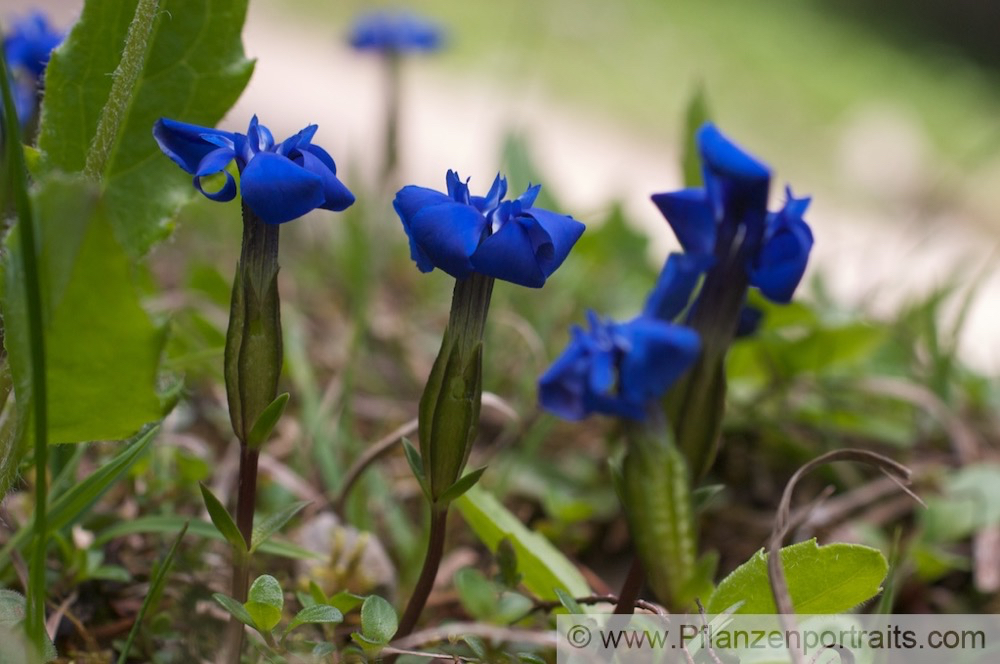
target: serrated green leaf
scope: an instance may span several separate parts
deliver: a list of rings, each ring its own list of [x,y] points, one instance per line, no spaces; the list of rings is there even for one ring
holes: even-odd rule
[[[213,598],[228,612],[246,625],[256,629],[253,619],[244,606],[236,600],[221,593],[213,593]]]
[[[306,607],[299,611],[293,619],[285,629],[286,635],[297,627],[306,624],[335,624],[343,622],[343,614],[338,610],[331,606],[323,604],[317,604],[312,606]]]
[[[502,539],[509,539],[515,548],[524,585],[533,593],[542,599],[557,600],[555,589],[560,588],[574,596],[588,596],[591,591],[584,577],[568,558],[557,549],[542,535],[531,531],[492,495],[478,487],[474,487],[453,503],[465,520],[483,543],[494,552]]]
[[[272,631],[281,620],[284,601],[283,593],[280,584],[272,575],[260,575],[253,583],[248,592],[248,599],[244,607],[253,620],[256,628],[263,633]]]
[[[204,503],[212,521],[218,531],[234,550],[242,554],[247,554],[246,543],[236,524],[224,506],[205,484],[199,483]]]
[[[275,513],[258,521],[258,523],[254,526],[252,534],[252,542],[249,552],[253,553],[265,542],[273,535],[277,532],[292,518],[300,511],[309,504],[309,501],[300,501],[287,506]]]
[[[487,468],[484,466],[468,473],[460,478],[452,485],[445,490],[438,499],[438,504],[446,505],[464,494],[477,483]]]
[[[110,221],[118,239],[132,255],[140,255],[165,234],[164,223],[195,193],[189,177],[159,151],[151,135],[153,123],[161,116],[212,127],[236,100],[249,79],[254,64],[245,58],[240,37],[248,0],[162,0],[147,57],[103,175],[106,195],[110,205]],[[46,72],[46,92],[38,145],[45,155],[47,167],[72,172],[81,172],[112,84],[111,72],[115,72],[138,0],[87,0],[79,20],[60,49],[53,53]]]
[[[283,414],[290,396],[287,392],[279,395],[263,410],[252,427],[247,440],[247,445],[253,449],[258,449],[266,442],[277,423]]]
[[[857,544],[833,543],[820,547],[814,539],[780,549],[790,595],[797,614],[824,614],[839,613],[853,608],[877,595],[888,570],[887,561],[879,550]],[[749,614],[774,614],[776,610],[767,573],[767,555],[761,549],[749,560],[723,579],[707,604],[707,613],[721,613],[742,602],[736,613]]]
[[[398,618],[394,608],[388,601],[377,595],[371,595],[365,599],[361,609],[361,634],[370,644],[385,645],[391,641],[398,628]]]
[[[155,327],[140,304],[129,259],[115,239],[108,220],[109,206],[94,184],[81,178],[61,175],[46,178],[33,193],[44,317],[50,443],[73,443],[94,440],[119,440],[129,437],[146,424],[162,417],[163,407],[155,389],[158,367],[164,340],[163,332]],[[21,258],[15,231],[8,242],[3,313],[7,328],[4,342],[9,354],[20,416],[25,418],[31,393],[27,331]]]

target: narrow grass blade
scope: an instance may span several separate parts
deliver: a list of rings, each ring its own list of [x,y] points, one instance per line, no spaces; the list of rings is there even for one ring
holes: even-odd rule
[[[166,556],[161,562],[159,568],[151,581],[149,589],[137,615],[118,660],[118,664],[125,664],[129,653],[140,628],[145,615],[149,607],[155,599],[159,597],[161,591],[171,567],[178,547],[188,529],[188,523],[185,523],[178,534]]]

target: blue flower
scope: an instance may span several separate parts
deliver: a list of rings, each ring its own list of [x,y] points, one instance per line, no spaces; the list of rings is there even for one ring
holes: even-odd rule
[[[517,200],[503,200],[507,192],[506,180],[498,175],[486,197],[471,196],[468,188],[454,171],[447,171],[447,194],[418,186],[406,186],[398,192],[393,203],[410,241],[411,256],[422,272],[431,272],[436,266],[456,278],[464,278],[475,272],[528,287],[541,287],[547,279],[562,263],[586,227],[571,217],[533,206],[541,186],[529,187]]]
[[[11,30],[4,38],[3,44],[5,58],[10,68],[15,71],[19,69],[26,71],[37,80],[41,78],[47,65],[52,50],[58,46],[65,37],[64,33],[53,29],[44,14],[38,11],[34,11],[26,17],[14,22]]]
[[[590,331],[574,326],[568,347],[539,380],[539,402],[543,408],[566,420],[581,420],[593,412],[639,420],[645,419],[650,402],[664,395],[674,382],[692,365],[700,350],[699,336],[693,330],[648,316],[640,316],[626,323],[600,320],[593,312],[588,312]]]
[[[420,16],[404,11],[377,11],[360,15],[354,22],[349,35],[349,41],[352,47],[359,50],[369,50],[392,54],[408,52],[428,52],[437,50],[442,46],[444,39],[443,31],[438,25]]]
[[[539,381],[539,401],[543,408],[565,419],[579,420],[594,412],[640,420],[644,419],[651,402],[663,396],[673,384],[696,360],[701,349],[700,337],[693,329],[672,323],[688,307],[692,291],[711,260],[685,254],[672,254],[667,260],[640,316],[626,323],[602,320],[589,311],[590,332],[575,326],[571,331],[571,343]]]
[[[812,234],[802,217],[810,199],[793,199],[789,191],[789,201],[781,211],[772,214],[767,208],[771,170],[727,139],[713,124],[707,124],[699,130],[697,138],[703,166],[705,187],[653,195],[652,199],[669,222],[684,250],[695,255],[714,256],[720,268],[730,276],[758,287],[765,296],[777,302],[788,302],[802,277],[813,242]],[[740,274],[730,275],[733,268],[740,270]]]
[[[11,82],[17,116],[22,126],[27,125],[34,115],[37,109],[40,91],[43,87],[43,75],[53,49],[59,45],[65,37],[64,33],[56,31],[50,26],[46,17],[40,12],[36,11],[13,23],[12,30],[3,38],[4,57],[11,74]]]
[[[329,154],[311,141],[318,127],[311,125],[277,145],[270,131],[253,116],[247,134],[233,133],[162,118],[155,123],[153,135],[161,150],[184,170],[193,175],[195,188],[211,200],[230,201],[237,195],[234,177],[224,170],[235,159],[240,175],[240,186],[243,199],[254,213],[267,223],[276,224],[293,220],[316,208],[338,211],[344,210],[354,202],[354,195],[336,178],[336,166]],[[202,178],[222,172],[227,180],[220,190],[212,192],[203,189]]]

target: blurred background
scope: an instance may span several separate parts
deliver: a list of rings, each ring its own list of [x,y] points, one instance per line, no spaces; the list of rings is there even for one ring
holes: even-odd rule
[[[649,260],[657,265],[676,242],[647,197],[680,186],[678,155],[686,103],[697,89],[704,90],[713,117],[723,130],[774,168],[773,206],[779,205],[784,185],[815,199],[809,218],[818,236],[811,273],[838,302],[877,314],[894,311],[911,298],[945,286],[978,290],[960,332],[962,357],[990,374],[1000,367],[1000,352],[993,341],[1000,335],[1000,276],[995,268],[1000,224],[1000,3],[971,0],[885,0],[879,2],[816,0],[673,0],[510,0],[500,3],[430,0],[406,6],[439,21],[448,32],[447,47],[439,53],[411,58],[405,63],[400,182],[440,188],[449,167],[485,190],[500,167],[503,144],[513,135],[522,137],[546,189],[556,196],[564,211],[588,223],[598,223],[619,200],[629,221],[650,237]],[[250,86],[222,126],[243,132],[253,112],[277,134],[287,135],[314,121],[321,126],[317,139],[333,153],[349,179],[374,181],[382,144],[384,84],[377,59],[351,51],[344,39],[353,16],[378,5],[363,1],[251,0],[245,47],[258,64]],[[76,0],[1,0],[0,17],[7,21],[33,7],[45,8],[59,25],[68,26],[83,3]]]

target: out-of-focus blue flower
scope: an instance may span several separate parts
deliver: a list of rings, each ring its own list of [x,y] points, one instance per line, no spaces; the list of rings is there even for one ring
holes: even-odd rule
[[[770,173],[769,168],[731,142],[713,124],[707,124],[699,130],[697,138],[703,166],[705,187],[653,195],[653,200],[669,222],[685,252],[697,255],[713,256],[722,269],[729,270],[735,260],[743,272],[742,278],[760,289],[765,296],[777,302],[789,301],[804,272],[813,241],[811,232],[802,217],[810,199],[789,198],[785,208],[776,213],[769,213],[767,207]]]
[[[566,420],[581,420],[593,412],[639,420],[645,419],[650,402],[662,396],[698,356],[700,344],[698,335],[691,329],[647,316],[640,316],[626,323],[600,320],[593,312],[588,312],[590,331],[574,326],[568,347],[539,380],[539,402],[543,408]]]
[[[430,20],[406,11],[378,11],[360,15],[355,21],[349,33],[349,41],[352,47],[359,50],[367,50],[393,54],[412,52],[428,52],[438,50],[444,43],[444,34],[442,28]]]
[[[40,91],[43,87],[43,75],[53,49],[59,45],[65,37],[64,33],[53,29],[43,13],[36,11],[23,18],[14,22],[10,31],[3,39],[4,57],[12,76],[11,81],[16,111],[20,123],[23,127],[31,120],[37,109]]]
[[[163,118],[154,123],[153,135],[161,150],[184,170],[193,175],[195,188],[211,200],[230,201],[237,195],[234,178],[225,169],[235,159],[240,174],[242,199],[265,223],[276,224],[293,220],[316,208],[343,211],[355,201],[354,195],[336,178],[336,166],[330,154],[310,142],[319,127],[311,125],[277,145],[270,131],[253,116],[246,135],[207,128]],[[217,192],[204,191],[201,178],[219,173],[225,174],[225,184]]]
[[[64,38],[64,33],[54,30],[43,13],[35,11],[26,17],[14,22],[10,31],[4,38],[3,44],[5,57],[9,67],[13,70],[23,69],[37,79],[43,75],[52,50],[58,46]]]
[[[436,266],[456,278],[464,278],[475,272],[528,287],[541,287],[564,260],[584,229],[584,225],[570,217],[533,206],[541,186],[530,187],[516,200],[504,200],[507,190],[506,180],[498,175],[486,197],[470,195],[468,187],[454,171],[447,171],[447,194],[419,186],[406,186],[397,193],[393,203],[410,241],[411,256],[422,272],[431,272]]]

